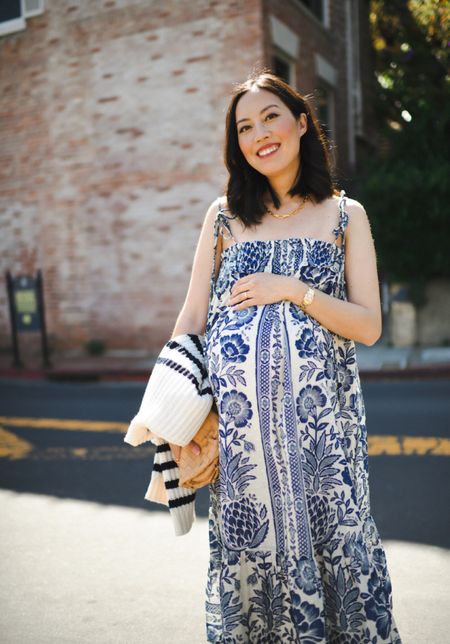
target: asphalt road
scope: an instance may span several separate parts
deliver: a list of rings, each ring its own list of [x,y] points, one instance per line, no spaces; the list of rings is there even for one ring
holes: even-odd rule
[[[134,448],[122,442],[127,424],[140,403],[145,383],[111,383],[79,384],[18,381],[1,381],[0,386],[0,500],[3,518],[0,535],[3,557],[0,566],[0,642],[10,644],[32,644],[64,642],[188,643],[204,642],[203,597],[208,551],[207,531],[208,489],[197,492],[197,520],[190,534],[176,538],[166,508],[142,499],[150,479],[154,448],[149,444]],[[449,381],[363,383],[369,438],[371,509],[385,546],[393,584],[395,615],[405,644],[444,644],[448,627],[450,549],[450,472]]]

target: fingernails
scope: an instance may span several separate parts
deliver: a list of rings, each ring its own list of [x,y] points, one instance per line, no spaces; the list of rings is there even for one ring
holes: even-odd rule
[[[196,455],[200,454],[201,450],[199,446],[194,446],[193,448],[194,452]]]

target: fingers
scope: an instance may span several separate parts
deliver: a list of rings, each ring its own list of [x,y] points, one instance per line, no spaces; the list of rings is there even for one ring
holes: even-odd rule
[[[231,309],[236,310],[244,309],[254,305],[251,302],[252,297],[250,296],[248,292],[244,292],[244,296],[237,302],[231,305]]]
[[[180,459],[181,451],[181,446],[169,443],[170,448],[172,452],[173,457],[176,463],[178,463]],[[189,444],[189,448],[192,450],[195,455],[199,455],[201,452],[201,448],[196,442],[192,440]]]
[[[244,291],[240,294],[241,299],[240,300],[241,303],[251,298],[251,297],[248,290]]]
[[[237,280],[231,289],[229,298],[227,304],[232,305],[232,303],[237,304],[244,302],[247,299],[251,299],[251,291],[254,285],[254,280],[250,279],[246,275],[245,281]]]
[[[176,445],[171,443],[169,443],[169,446],[170,448],[175,461],[176,462],[178,463],[180,456],[181,450],[181,446]]]
[[[246,276],[245,281],[239,282],[241,281],[236,282],[233,286],[228,304],[235,310],[247,308],[254,305],[255,298],[258,303],[259,294],[258,293],[258,281],[253,274],[252,276]],[[233,292],[237,288],[240,292]]]
[[[233,308],[235,308],[242,304],[246,307],[250,305],[249,302],[253,297],[248,288],[241,291],[231,296],[228,300],[227,304]]]
[[[200,454],[201,450],[200,446],[194,441],[191,441],[189,445],[191,449],[196,455]]]

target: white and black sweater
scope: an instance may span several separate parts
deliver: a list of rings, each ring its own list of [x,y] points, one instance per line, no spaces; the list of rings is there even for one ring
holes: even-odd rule
[[[195,519],[195,503],[196,493],[194,489],[179,486],[179,469],[177,463],[174,461],[172,452],[168,443],[164,442],[157,446],[155,455],[150,483],[144,498],[150,501],[161,503],[169,507],[170,514],[174,523],[175,535],[180,536],[189,532]]]
[[[174,522],[175,534],[180,536],[189,532],[195,519],[195,489],[179,487],[179,469],[168,443],[184,446],[189,444],[208,414],[213,404],[212,392],[207,371],[204,354],[204,336],[193,334],[181,334],[169,340],[164,346],[156,362],[148,382],[139,411],[130,424],[124,441],[134,446],[150,441],[156,445],[156,450],[150,483],[144,498],[168,506]]]

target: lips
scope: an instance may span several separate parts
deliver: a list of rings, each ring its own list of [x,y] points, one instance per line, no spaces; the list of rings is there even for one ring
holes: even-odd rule
[[[264,158],[272,156],[278,149],[280,146],[280,144],[269,144],[264,146],[257,151],[257,156],[260,158]]]

